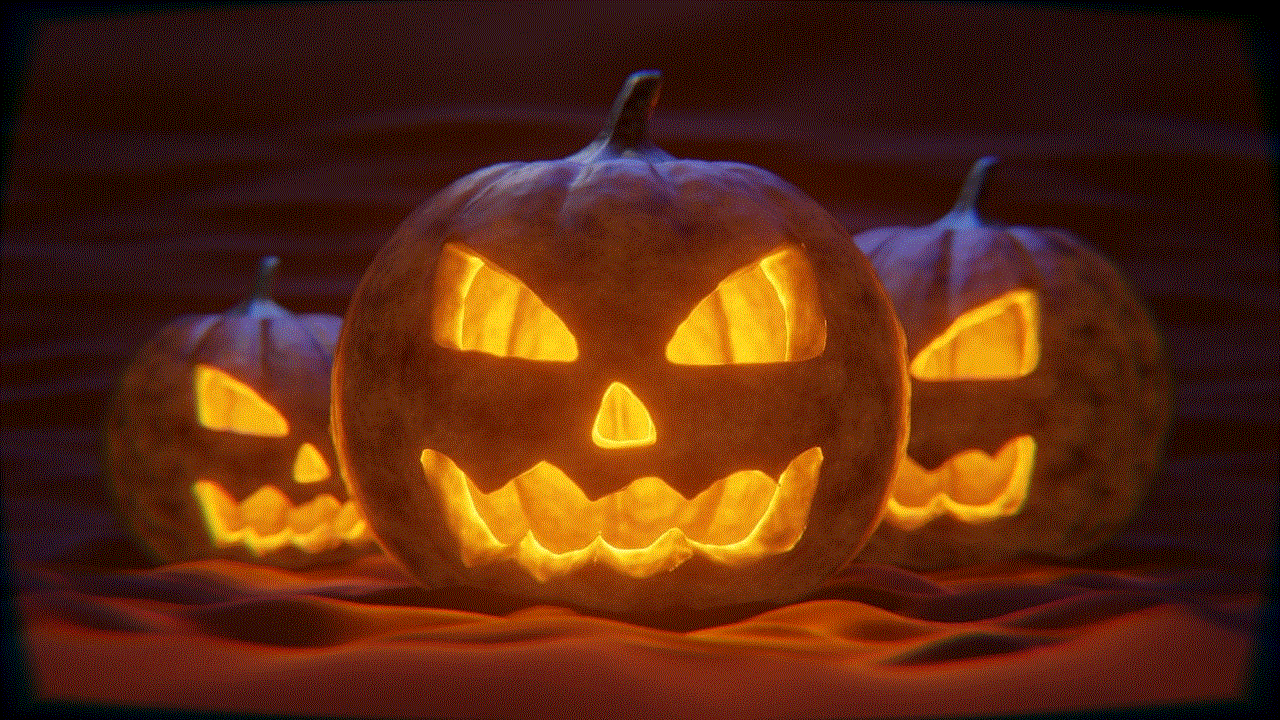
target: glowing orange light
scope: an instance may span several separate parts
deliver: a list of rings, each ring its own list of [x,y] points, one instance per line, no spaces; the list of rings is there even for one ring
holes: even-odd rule
[[[676,330],[666,349],[666,357],[671,363],[689,365],[710,365],[801,361],[821,355],[825,347],[826,325],[813,270],[802,248],[788,245],[771,252],[760,260],[736,271],[720,283],[714,291],[698,303]]]
[[[300,447],[293,466],[293,477],[297,483],[313,483],[322,481],[330,477],[331,471],[327,463],[317,448],[309,442]]]
[[[199,363],[194,370],[195,405],[198,422],[206,428],[260,437],[283,437],[289,433],[288,424],[280,412],[247,385],[216,368]]]
[[[431,325],[433,340],[443,347],[482,352],[501,357],[518,357],[531,360],[569,362],[578,357],[577,341],[560,318],[518,279],[460,244],[448,243],[443,246],[436,268],[434,302]]]
[[[656,441],[656,429],[650,415],[644,405],[626,385],[614,381],[606,390],[593,425],[592,434],[593,443],[602,448],[626,448],[652,446]]]
[[[337,546],[343,542],[365,542],[373,539],[365,521],[353,501],[339,503],[332,495],[322,494],[296,508],[279,489],[267,484],[239,503],[216,482],[200,480],[193,483],[192,490],[198,502],[211,538],[219,548],[242,543],[257,557],[290,545],[310,553],[318,553]]]
[[[910,364],[910,372],[916,379],[932,381],[959,380],[1008,380],[1026,376],[1037,367],[1040,354],[1039,329],[1039,308],[1036,293],[1019,288],[969,311],[958,318],[940,335],[919,352]]]
[[[595,562],[640,579],[675,568],[697,553],[723,565],[736,566],[790,550],[804,533],[823,458],[820,447],[812,447],[796,456],[775,482],[760,471],[742,471],[723,478],[689,501],[657,477],[643,477],[615,493],[592,501],[560,470],[544,460],[491,493],[484,493],[444,454],[425,448],[420,457],[426,479],[442,499],[446,523],[458,541],[463,563],[472,567],[511,557],[535,578],[542,582]]]
[[[1023,435],[1010,440],[992,457],[979,450],[968,450],[957,454],[933,471],[927,471],[909,457],[903,457],[886,506],[885,521],[904,530],[913,530],[946,513],[966,523],[980,523],[1018,514],[1025,502],[1035,461],[1036,442],[1030,435]]]

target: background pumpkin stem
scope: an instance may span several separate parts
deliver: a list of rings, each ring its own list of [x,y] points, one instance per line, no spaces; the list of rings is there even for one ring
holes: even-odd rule
[[[970,170],[962,186],[957,201],[942,221],[954,226],[962,226],[979,227],[985,225],[977,210],[977,203],[985,182],[988,169],[997,162],[998,158],[991,156],[985,156],[976,161]]]
[[[658,100],[661,84],[661,72],[654,70],[646,70],[632,73],[615,99],[609,118],[600,134],[585,148],[572,158],[585,162],[610,157],[635,157],[655,161],[661,161],[673,159],[670,155],[653,145],[649,139],[649,120]]]
[[[281,262],[277,256],[268,256],[261,259],[249,297],[250,301],[271,299],[271,292],[276,269]]]

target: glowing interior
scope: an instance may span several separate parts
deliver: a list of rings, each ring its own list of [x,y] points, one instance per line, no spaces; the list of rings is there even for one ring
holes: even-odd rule
[[[979,450],[968,450],[953,456],[935,470],[927,471],[909,457],[902,458],[886,507],[885,521],[903,530],[913,530],[940,516],[948,514],[966,523],[980,523],[1018,514],[1026,499],[1036,453],[1036,441],[1028,434],[1011,439],[993,457]]]
[[[299,449],[293,467],[293,477],[297,483],[311,483],[323,481],[331,476],[331,470],[318,449],[312,443],[304,443]]]
[[[1038,364],[1040,354],[1038,301],[1035,292],[1020,288],[968,311],[955,320],[947,329],[919,352],[910,364],[911,374],[917,379],[934,381],[957,380],[1007,380],[1022,377],[1032,372]]]
[[[560,318],[518,279],[460,244],[446,243],[437,262],[432,323],[433,340],[440,346],[461,350],[478,351],[501,357],[518,357],[531,360],[568,362],[577,358],[578,352],[575,338]]]
[[[593,443],[602,448],[623,448],[652,446],[656,441],[656,429],[650,415],[644,405],[627,386],[619,382],[613,382],[606,390],[593,425],[592,434]]]
[[[825,347],[826,327],[814,272],[802,248],[788,245],[775,250],[756,262],[738,270],[722,281],[713,292],[698,303],[677,329],[666,348],[666,357],[671,363],[689,365],[711,365],[800,361],[821,355]]]
[[[491,493],[484,493],[444,454],[425,448],[420,459],[428,483],[442,499],[446,523],[458,541],[463,564],[473,567],[510,558],[541,582],[596,562],[633,577],[644,578],[675,568],[697,553],[723,565],[735,566],[791,550],[803,534],[823,459],[821,448],[815,446],[797,455],[775,481],[760,471],[740,471],[723,478],[693,498],[686,499],[656,476],[639,478],[621,490],[592,501],[560,470],[544,460]]]
[[[217,483],[207,480],[197,480],[192,489],[203,515],[210,537],[218,548],[242,543],[256,556],[262,556],[290,545],[309,553],[318,553],[346,542],[354,543],[372,540],[366,523],[353,501],[340,503],[330,494],[322,494],[296,508],[279,489],[272,485],[265,485],[239,503]]]
[[[216,368],[199,363],[194,370],[195,403],[198,422],[206,428],[260,437],[283,437],[289,433],[288,424],[280,412],[247,385]]]

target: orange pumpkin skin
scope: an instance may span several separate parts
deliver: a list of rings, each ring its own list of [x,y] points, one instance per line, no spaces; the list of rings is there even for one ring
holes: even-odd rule
[[[763,170],[743,164],[677,160],[647,143],[643,129],[618,139],[644,122],[656,93],[657,75],[636,74],[615,105],[614,128],[582,152],[563,160],[495,165],[458,180],[412,214],[370,265],[350,304],[335,359],[332,415],[340,465],[385,550],[423,584],[476,586],[592,610],[634,614],[755,602],[785,602],[812,590],[864,542],[876,519],[905,434],[906,387],[901,334],[872,270],[837,223],[801,192]],[[690,501],[722,477],[755,469],[775,480],[798,457],[823,457],[803,532],[792,547],[743,562],[732,550],[710,549],[681,558],[662,554],[660,570],[638,570],[598,556],[558,569],[553,564],[582,550],[597,530],[568,542],[531,520],[528,534],[558,556],[539,550],[528,564],[516,530],[485,556],[460,538],[454,502],[425,478],[428,455],[455,463],[480,493],[498,495],[523,471],[548,462],[580,489],[579,503],[614,502],[629,482],[656,477]],[[673,363],[663,351],[686,316],[726,278],[779,247],[808,259],[825,319],[825,343],[820,354],[793,362],[699,365]],[[577,350],[556,362],[444,347],[430,329],[448,247],[473,252],[523,284],[560,319]],[[592,441],[615,382],[657,429],[644,446],[608,447]],[[524,513],[538,500],[536,487],[521,486]],[[598,537],[608,542],[617,529],[603,521]],[[719,551],[736,557],[730,565],[712,558]]]
[[[168,324],[141,349],[124,374],[107,419],[105,435],[106,469],[118,510],[144,548],[160,563],[217,557],[294,569],[335,561],[377,550],[339,476],[328,427],[329,379],[333,347],[342,321],[329,314],[295,315],[269,299],[266,290],[277,259],[266,258],[253,297],[225,313],[182,316]],[[238,393],[240,411],[226,423],[202,403]],[[253,426],[245,406],[269,416],[267,426]],[[298,512],[313,508],[325,522],[305,520]],[[256,495],[240,515],[237,505]],[[297,533],[285,531],[292,521]]]
[[[908,521],[895,521],[893,499],[911,495],[905,473],[896,478],[886,516],[858,559],[922,569],[942,568],[1009,558],[1025,553],[1071,558],[1094,549],[1117,533],[1137,509],[1156,471],[1169,418],[1169,373],[1160,338],[1148,314],[1113,264],[1064,230],[997,225],[980,220],[974,207],[985,171],[994,159],[985,157],[975,167],[955,209],[932,226],[873,229],[854,238],[875,266],[903,325],[912,375],[911,430],[906,459],[925,471],[942,472],[963,452],[984,463],[1019,437],[1032,451],[1024,497],[985,517],[963,520],[964,503]],[[1039,349],[1035,366],[1007,378],[923,379],[915,374],[922,351],[967,312],[1017,289],[1032,291],[1026,297],[1038,304],[1038,327],[1030,327]],[[965,362],[952,355],[953,368]],[[919,508],[921,492],[911,502]]]

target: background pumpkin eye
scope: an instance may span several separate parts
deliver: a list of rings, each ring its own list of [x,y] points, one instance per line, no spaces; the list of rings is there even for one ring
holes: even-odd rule
[[[560,318],[517,278],[461,245],[449,242],[443,246],[436,270],[432,328],[433,340],[442,347],[482,352],[501,357],[518,357],[531,360],[567,362],[575,360],[578,354],[576,340]]]
[[[810,263],[802,249],[796,246],[786,246],[774,250],[756,262],[737,270],[721,282],[712,293],[699,302],[676,330],[666,349],[666,357],[671,363],[686,365],[718,365],[801,361],[821,355],[825,347],[826,323],[818,296],[816,280]]]
[[[259,437],[283,437],[289,433],[288,424],[280,412],[247,385],[216,368],[199,363],[194,370],[194,382],[198,423],[206,428]]]
[[[955,320],[947,329],[919,352],[910,364],[910,372],[915,379],[936,381],[955,380],[1010,380],[1029,375],[1038,365],[1040,353],[1039,328],[1039,310],[1037,296],[1030,290],[1018,289],[968,311]]]

